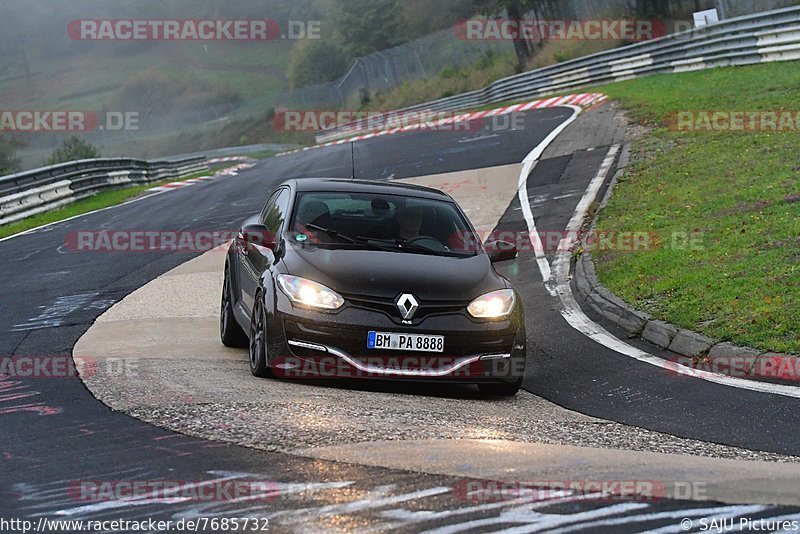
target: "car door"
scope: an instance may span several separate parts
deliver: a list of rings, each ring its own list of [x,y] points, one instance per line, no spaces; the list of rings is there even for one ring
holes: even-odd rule
[[[275,262],[275,254],[271,249],[257,245],[249,244],[239,247],[239,251],[242,269],[241,284],[241,296],[243,305],[248,313],[253,309],[255,292],[257,291],[261,274]],[[270,198],[260,216],[258,222],[266,226],[269,233],[278,239],[283,229],[291,195],[289,188],[284,187],[277,190]]]

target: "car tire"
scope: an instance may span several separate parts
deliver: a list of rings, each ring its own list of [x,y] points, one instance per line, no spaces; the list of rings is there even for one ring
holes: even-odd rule
[[[511,397],[517,394],[521,387],[522,383],[522,379],[511,383],[484,383],[478,384],[479,391],[484,395],[494,397]]]
[[[238,323],[233,312],[232,287],[230,276],[230,270],[226,261],[220,312],[220,333],[221,341],[226,347],[241,348],[248,346],[248,338],[245,332]]]
[[[256,296],[254,307],[251,315],[250,336],[248,345],[249,349],[249,357],[250,369],[253,376],[264,378],[273,378],[274,376],[270,367],[268,366],[266,320],[263,301],[263,295],[259,292]]]

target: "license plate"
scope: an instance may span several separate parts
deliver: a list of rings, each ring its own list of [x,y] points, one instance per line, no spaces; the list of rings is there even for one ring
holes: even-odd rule
[[[370,349],[380,349],[401,350],[425,352],[444,352],[444,336],[436,335],[410,334],[369,331],[368,335],[367,346]]]

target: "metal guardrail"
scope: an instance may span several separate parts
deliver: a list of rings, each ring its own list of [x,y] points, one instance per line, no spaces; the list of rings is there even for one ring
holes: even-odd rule
[[[667,36],[659,39],[634,44],[568,61],[501,79],[482,89],[399,109],[393,113],[421,111],[458,111],[506,101],[511,101],[569,91],[588,86],[620,81],[656,73],[671,73],[706,69],[715,67],[800,59],[800,5],[777,10],[729,19],[716,24]],[[352,125],[342,125],[334,129],[325,131],[315,137],[319,144],[342,136],[342,132]]]
[[[127,158],[104,158],[81,160],[36,169],[0,177],[0,225],[10,223],[32,215],[55,209],[89,196],[102,189],[127,185],[179,179],[192,174],[209,170],[204,156],[183,159],[151,161]]]

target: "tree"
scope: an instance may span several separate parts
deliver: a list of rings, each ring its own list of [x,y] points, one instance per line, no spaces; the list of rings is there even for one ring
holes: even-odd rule
[[[402,33],[406,40],[417,39],[440,30],[451,28],[455,23],[472,17],[475,13],[474,6],[462,0],[403,0],[400,15],[403,29]]]
[[[520,21],[524,13],[533,8],[536,0],[474,0],[477,10],[482,14],[489,16],[495,15],[505,10],[508,17],[509,21]],[[533,52],[533,47],[528,41],[521,38],[514,39],[514,47],[518,62],[517,69],[519,73],[525,70]]]
[[[4,175],[19,171],[21,167],[21,163],[16,154],[17,149],[25,145],[22,142],[0,135],[0,175]]]
[[[337,78],[343,73],[347,66],[347,62],[342,51],[335,43],[321,40],[301,40],[291,50],[288,61],[287,75],[291,89],[295,89],[300,87],[328,82]]]
[[[54,165],[60,163],[84,159],[98,158],[100,155],[98,148],[80,139],[76,136],[72,136],[64,142],[60,148],[54,151],[46,161],[46,165]]]
[[[525,14],[531,12],[534,20],[544,21],[549,19],[570,18],[572,14],[565,3],[560,3],[556,0],[473,0],[476,10],[480,13],[487,16],[497,15],[505,10],[509,21],[521,21]],[[527,40],[524,33],[517,28],[518,38],[513,41],[518,62],[517,69],[519,73],[525,70],[530,59],[540,43]]]
[[[390,48],[405,41],[405,36],[401,35],[400,11],[400,0],[339,0],[334,17],[336,30],[349,58],[366,55],[378,50]]]

